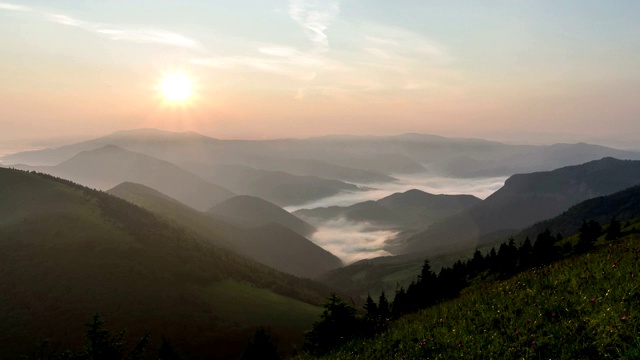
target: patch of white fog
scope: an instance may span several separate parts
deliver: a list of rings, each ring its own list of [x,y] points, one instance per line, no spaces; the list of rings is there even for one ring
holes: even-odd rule
[[[337,218],[326,222],[313,234],[311,240],[319,246],[339,257],[346,265],[364,259],[392,255],[383,249],[386,240],[395,236],[397,232],[386,230],[374,230],[368,223],[362,222],[352,222],[342,218]]]
[[[471,178],[454,178],[420,174],[409,176],[405,175],[401,176],[394,175],[398,181],[388,183],[366,184],[356,184],[369,188],[369,190],[354,192],[347,192],[320,199],[303,205],[286,207],[291,212],[301,209],[335,206],[347,206],[370,200],[378,200],[394,193],[415,189],[434,194],[469,194],[484,199],[503,186],[507,177]],[[365,222],[358,222],[348,221],[342,218],[337,218],[319,223],[313,222],[318,231],[312,235],[310,240],[342,259],[346,265],[363,259],[391,255],[384,250],[386,241],[395,237],[398,233],[389,229],[382,229],[376,228]]]
[[[368,189],[363,191],[347,192],[340,193],[300,205],[284,207],[291,212],[301,209],[311,209],[320,207],[339,206],[347,206],[370,200],[378,200],[394,193],[403,192],[413,189],[417,189],[434,194],[466,194],[473,195],[479,198],[484,199],[503,186],[507,177],[473,178],[453,178],[421,174],[422,175],[401,176],[393,175],[399,180],[393,182],[369,184],[355,184]]]

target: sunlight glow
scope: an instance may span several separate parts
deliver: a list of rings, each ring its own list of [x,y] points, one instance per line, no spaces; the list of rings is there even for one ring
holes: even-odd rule
[[[181,73],[170,73],[164,77],[160,85],[160,90],[165,100],[176,103],[177,102],[183,102],[189,99],[192,94],[192,81],[185,75]]]

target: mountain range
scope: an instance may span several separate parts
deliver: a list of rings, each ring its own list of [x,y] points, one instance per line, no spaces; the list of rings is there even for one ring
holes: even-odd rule
[[[580,165],[564,167],[552,171],[513,175],[506,181],[504,186],[479,204],[465,211],[447,218],[432,225],[426,230],[397,243],[389,248],[393,252],[401,254],[428,254],[432,257],[448,254],[473,251],[478,244],[478,239],[494,232],[500,240],[506,232],[513,232],[539,221],[556,216],[579,202],[599,196],[608,195],[640,183],[640,161],[604,158]]]
[[[270,325],[281,338],[284,346],[290,347],[321,310],[316,306],[329,291],[327,287],[274,270],[217,245],[209,239],[119,198],[47,175],[0,168],[0,327],[0,345],[4,357],[10,358],[29,353],[40,339],[54,339],[66,345],[82,343],[81,332],[75,331],[99,312],[115,328],[127,329],[127,339],[152,331],[157,345],[161,335],[170,338],[175,346],[188,358],[205,358],[214,354],[221,358],[237,358],[244,347],[247,336],[257,325]]]

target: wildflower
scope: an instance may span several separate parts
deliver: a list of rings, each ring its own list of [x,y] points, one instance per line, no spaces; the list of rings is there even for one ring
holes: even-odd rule
[[[551,317],[553,317],[557,316],[556,315],[555,311],[554,313],[553,311],[551,315],[553,316]]]
[[[534,339],[531,343],[531,345],[534,345],[534,347],[537,343]]]
[[[619,319],[624,322],[625,321],[627,320],[626,316],[623,316]]]
[[[614,269],[616,268],[616,264],[615,263],[611,265],[611,268]]]
[[[595,302],[595,298],[591,298],[590,301],[590,302],[594,303]]]
[[[514,333],[515,335],[519,335],[520,333],[517,329]]]
[[[634,279],[635,278],[635,274],[633,273],[631,273],[631,278]]]
[[[458,343],[458,348],[461,348],[462,346],[462,344],[460,343]]]

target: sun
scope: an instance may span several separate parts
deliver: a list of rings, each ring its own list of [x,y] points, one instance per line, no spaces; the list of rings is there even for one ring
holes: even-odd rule
[[[165,100],[172,103],[181,103],[189,100],[192,95],[193,89],[193,84],[190,78],[181,73],[170,73],[163,78],[160,84],[160,91]]]

